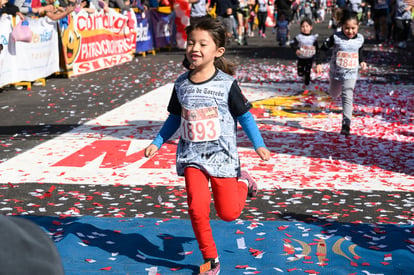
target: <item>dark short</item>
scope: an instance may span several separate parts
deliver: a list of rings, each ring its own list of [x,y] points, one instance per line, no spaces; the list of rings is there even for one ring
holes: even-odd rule
[[[239,8],[237,9],[237,13],[239,13],[243,15],[243,18],[249,18],[249,11],[248,7],[243,7],[245,8]]]

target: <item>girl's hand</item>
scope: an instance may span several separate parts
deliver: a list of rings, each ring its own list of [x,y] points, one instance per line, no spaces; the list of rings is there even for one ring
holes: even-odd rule
[[[152,144],[149,145],[149,146],[145,148],[145,152],[144,154],[146,158],[151,157],[158,151],[158,147],[156,145]]]
[[[315,69],[317,74],[320,74],[322,71],[322,66],[323,65],[319,64],[317,66],[316,64],[316,69]]]
[[[366,62],[362,62],[360,63],[361,69],[362,70],[366,70],[367,68],[367,63]]]
[[[270,152],[267,148],[263,147],[260,147],[256,149],[256,152],[262,160],[267,161],[270,159]]]

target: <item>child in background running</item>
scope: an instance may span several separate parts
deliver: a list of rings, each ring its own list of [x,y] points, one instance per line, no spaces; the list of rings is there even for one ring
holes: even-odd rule
[[[276,22],[276,27],[275,25],[277,41],[279,42],[279,46],[286,46],[287,38],[288,40],[289,30],[289,22],[286,18],[285,14],[281,13],[278,18]]]
[[[362,70],[366,69],[367,65],[363,58],[362,51],[364,41],[364,37],[358,33],[359,25],[358,15],[354,12],[349,10],[343,10],[340,21],[341,31],[333,34],[324,42],[319,52],[333,48],[329,74],[330,82],[329,93],[334,99],[340,95],[342,96],[342,104],[343,114],[341,134],[348,136],[350,132],[351,121],[353,109],[353,94],[358,76],[359,64]],[[316,69],[317,73],[322,73],[321,58],[317,56],[317,65]]]
[[[296,50],[297,60],[297,69],[298,75],[304,77],[304,81],[305,85],[310,85],[310,79],[311,71],[314,59],[319,47],[317,42],[318,34],[312,34],[312,30],[313,28],[312,24],[312,20],[308,18],[303,18],[300,23],[300,29],[301,33],[296,36],[290,45]]]
[[[252,115],[249,111],[251,105],[243,95],[237,82],[233,76],[235,66],[223,57],[225,50],[226,32],[221,23],[208,16],[187,27],[187,41],[186,56],[191,65],[192,69],[179,76],[175,83],[168,107],[169,115],[159,133],[153,141],[145,150],[145,157],[152,157],[166,141],[180,128],[181,133],[176,155],[176,168],[179,176],[184,176],[187,194],[188,209],[194,232],[205,263],[200,268],[200,274],[219,274],[220,266],[216,245],[214,241],[209,217],[211,197],[209,182],[213,193],[215,209],[220,218],[226,221],[232,221],[238,218],[244,206],[247,196],[254,196],[257,192],[257,184],[245,171],[241,173],[236,141],[237,120],[252,142],[257,153],[262,160],[269,160],[270,154],[264,142]]]

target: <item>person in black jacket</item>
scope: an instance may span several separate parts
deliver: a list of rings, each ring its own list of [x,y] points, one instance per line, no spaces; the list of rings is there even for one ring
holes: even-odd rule
[[[216,11],[217,18],[224,26],[226,31],[227,41],[227,43],[230,43],[232,35],[233,29],[233,4],[232,0],[211,0],[209,10],[213,9],[214,7],[216,8],[215,13]]]
[[[295,2],[292,0],[277,0],[273,3],[275,3],[275,7],[274,8],[278,15],[279,16],[282,14],[284,14],[286,18],[289,22],[292,20],[292,11],[291,7],[293,2]]]

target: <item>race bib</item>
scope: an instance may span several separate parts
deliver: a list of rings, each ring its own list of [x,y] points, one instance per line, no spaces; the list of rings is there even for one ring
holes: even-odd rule
[[[217,107],[208,107],[202,108],[189,110],[182,107],[181,130],[181,138],[188,141],[197,142],[218,140],[221,132],[220,124]]]
[[[351,53],[347,52],[339,51],[336,56],[336,65],[342,68],[349,69],[357,68],[358,66],[358,53]]]
[[[314,46],[313,45],[311,46],[303,45],[300,49],[300,53],[302,57],[304,57],[309,58],[314,56],[316,52],[316,50]]]

